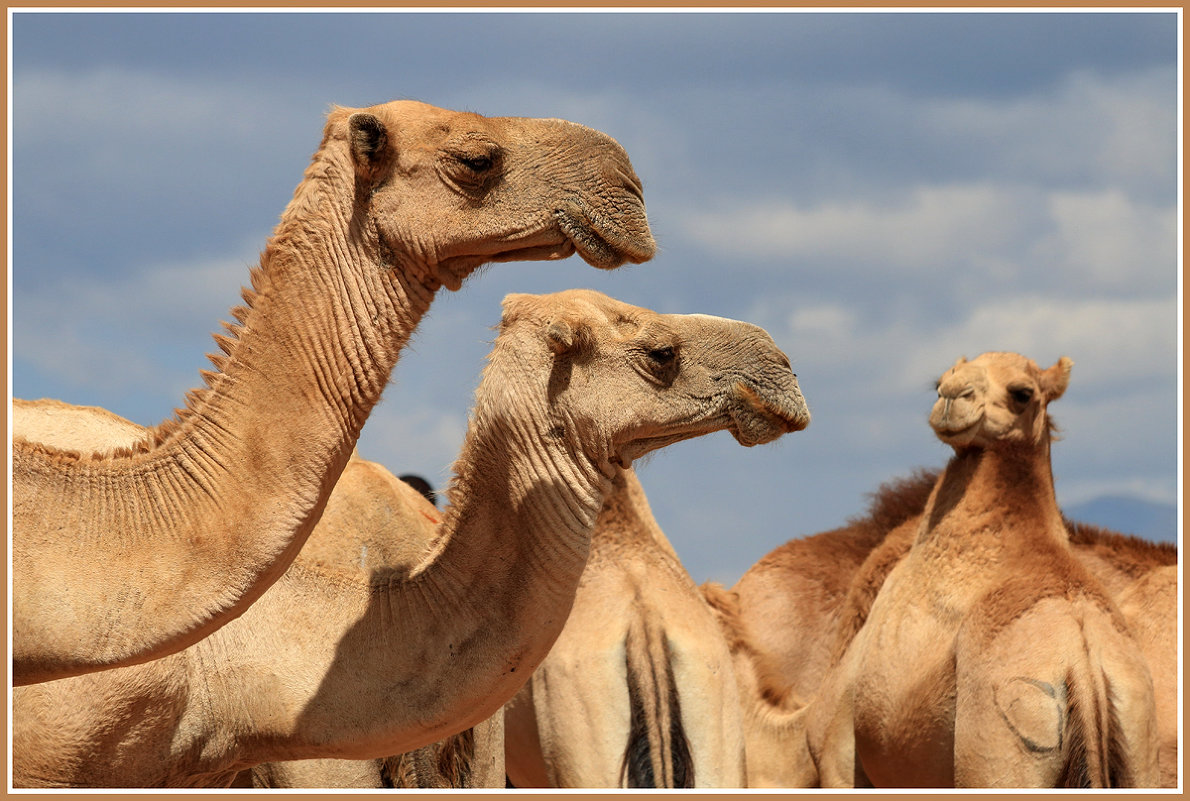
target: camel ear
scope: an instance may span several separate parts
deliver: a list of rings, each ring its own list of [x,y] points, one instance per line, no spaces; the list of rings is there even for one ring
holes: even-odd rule
[[[572,350],[577,346],[579,337],[578,333],[570,323],[563,319],[554,319],[547,324],[545,335],[550,348],[557,356]]]
[[[1042,389],[1046,396],[1047,402],[1060,398],[1064,393],[1068,385],[1073,362],[1070,358],[1063,356],[1052,366],[1042,373],[1040,382]]]
[[[551,350],[558,356],[567,354],[582,361],[594,351],[594,336],[590,325],[580,317],[572,317],[556,316],[550,320],[546,327],[545,336]]]
[[[387,128],[379,118],[369,112],[355,112],[348,119],[350,150],[357,174],[367,177],[374,175],[378,168],[387,157],[389,149]]]

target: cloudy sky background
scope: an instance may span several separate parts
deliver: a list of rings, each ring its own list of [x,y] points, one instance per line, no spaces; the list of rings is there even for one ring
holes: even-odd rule
[[[604,274],[579,261],[495,265],[435,302],[360,439],[362,455],[443,486],[465,430],[467,412],[504,294],[586,286],[662,312],[702,312],[749,320],[767,328],[792,359],[814,416],[809,430],[748,450],[723,433],[671,447],[638,466],[655,513],[696,580],[731,581],[784,540],[842,525],[882,482],[949,458],[926,424],[935,378],[959,356],[1014,349],[1047,366],[1064,354],[1076,360],[1070,390],[1051,408],[1064,433],[1052,456],[1060,502],[1069,507],[1109,495],[1176,505],[1180,486],[1179,18],[1173,13],[468,13],[16,14],[11,17],[11,393],[99,405],[147,426],[168,417],[197,378],[219,327],[320,140],[323,114],[332,103],[357,107],[403,97],[493,115],[562,117],[603,130],[624,144],[641,179],[659,253],[651,263]]]

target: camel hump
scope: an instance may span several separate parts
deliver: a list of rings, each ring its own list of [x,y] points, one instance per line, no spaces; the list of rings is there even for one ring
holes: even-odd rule
[[[130,448],[148,436],[147,429],[103,408],[91,406],[77,406],[53,399],[26,400],[14,398],[12,404],[12,436],[55,449],[84,453],[100,452],[105,453],[124,448]]]
[[[629,734],[621,771],[621,785],[630,788],[666,787],[678,788],[695,786],[694,765],[690,747],[682,722],[680,704],[672,663],[673,654],[664,632],[658,622],[637,616],[629,625],[626,641],[626,667],[630,712]]]

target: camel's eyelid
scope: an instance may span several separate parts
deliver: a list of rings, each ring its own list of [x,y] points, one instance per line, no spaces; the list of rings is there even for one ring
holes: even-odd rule
[[[666,364],[671,363],[677,359],[677,347],[668,345],[655,348],[647,349],[646,354],[650,359],[659,364]]]
[[[500,146],[493,143],[484,141],[470,143],[451,152],[452,157],[467,168],[477,173],[487,172],[498,166],[501,161],[502,153]]]
[[[1026,386],[1014,386],[1007,389],[1009,393],[1015,401],[1022,404],[1027,403],[1032,399],[1034,392],[1032,387]]]

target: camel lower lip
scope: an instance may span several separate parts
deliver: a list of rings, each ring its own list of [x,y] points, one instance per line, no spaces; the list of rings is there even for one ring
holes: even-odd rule
[[[936,435],[945,440],[948,439],[957,439],[962,437],[966,434],[973,432],[979,424],[979,420],[968,425],[961,427],[947,427],[935,426]]]
[[[586,215],[560,210],[554,213],[560,229],[581,257],[592,266],[602,269],[613,269],[627,262],[639,263],[648,260],[654,254],[651,236],[648,243],[632,248],[619,246],[595,226]]]

